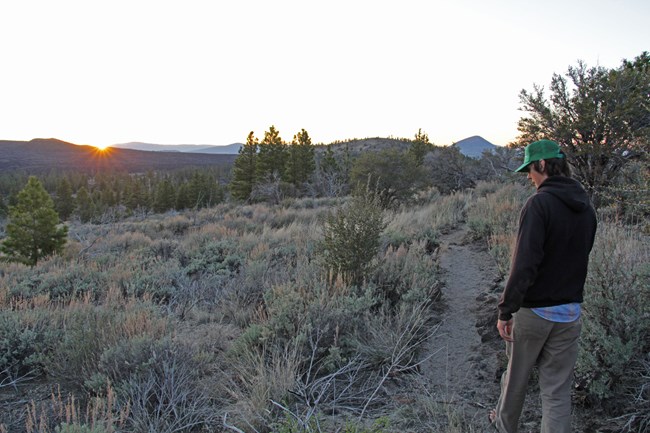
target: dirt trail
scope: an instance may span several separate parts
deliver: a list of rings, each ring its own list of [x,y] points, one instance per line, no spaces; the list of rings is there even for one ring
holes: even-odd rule
[[[486,411],[496,400],[498,389],[496,381],[497,353],[503,346],[498,344],[495,323],[496,294],[495,289],[498,276],[493,259],[484,248],[468,241],[468,230],[465,225],[441,237],[440,264],[445,282],[442,299],[444,306],[441,324],[436,336],[431,342],[431,352],[435,353],[424,368],[429,382],[429,391],[438,396],[440,400],[452,404],[464,413],[466,419],[476,426],[485,417]]]

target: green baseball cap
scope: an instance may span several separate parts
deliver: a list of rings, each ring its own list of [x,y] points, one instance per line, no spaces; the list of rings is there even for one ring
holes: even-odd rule
[[[529,164],[536,161],[554,158],[562,158],[565,156],[560,151],[560,147],[555,141],[549,140],[540,140],[526,145],[525,152],[525,156],[524,163],[514,172],[520,172],[525,171]]]

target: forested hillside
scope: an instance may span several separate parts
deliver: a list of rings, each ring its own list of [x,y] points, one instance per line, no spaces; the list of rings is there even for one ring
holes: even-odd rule
[[[71,170],[88,173],[114,171],[125,172],[143,172],[149,170],[168,170],[185,166],[222,166],[231,164],[235,157],[234,155],[219,155],[182,153],[148,152],[126,149],[118,149],[110,148],[102,150],[92,146],[81,146],[54,139],[34,139],[28,142],[0,140],[0,168],[3,172],[19,170],[35,173],[45,173],[54,169],[65,170]]]

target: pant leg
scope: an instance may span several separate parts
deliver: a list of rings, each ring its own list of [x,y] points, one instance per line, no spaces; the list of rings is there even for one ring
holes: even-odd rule
[[[522,308],[514,316],[513,343],[506,343],[506,349],[508,357],[508,366],[501,379],[501,392],[496,409],[497,414],[496,425],[501,433],[513,433],[517,432],[519,420],[525,399],[530,374],[540,355],[553,326],[553,323],[543,319],[527,308]]]
[[[573,373],[578,353],[578,344],[581,328],[581,321],[579,319],[570,323],[554,323],[552,331],[538,361],[540,390],[542,403],[542,433],[571,433],[571,387],[573,380]]]

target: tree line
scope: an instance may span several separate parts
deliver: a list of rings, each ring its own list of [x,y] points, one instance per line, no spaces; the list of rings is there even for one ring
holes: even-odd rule
[[[228,172],[221,168],[185,168],[169,172],[153,171],[137,174],[104,172],[91,174],[76,172],[61,172],[55,171],[38,177],[45,190],[51,195],[55,209],[63,221],[75,218],[82,222],[102,222],[108,218],[119,219],[133,215],[154,212],[160,213],[172,210],[197,209],[216,205],[225,199]],[[7,214],[10,208],[17,204],[19,191],[25,186],[28,177],[27,173],[7,173],[0,176],[0,217]]]
[[[524,181],[521,176],[512,177],[512,168],[518,166],[522,157],[520,147],[542,138],[556,140],[564,150],[577,178],[586,186],[596,207],[611,205],[624,217],[645,218],[650,212],[649,184],[650,124],[650,55],[646,51],[632,61],[624,60],[619,68],[588,67],[580,62],[563,75],[555,74],[552,78],[548,99],[542,86],[535,85],[533,91],[521,90],[521,109],[527,114],[518,123],[520,135],[516,142],[475,159],[465,157],[456,146],[435,146],[421,129],[410,139],[401,139],[409,146],[404,150],[391,148],[352,155],[347,141],[325,146],[314,146],[305,128],[294,135],[290,143],[284,142],[275,126],[271,126],[260,141],[251,131],[234,164],[230,173],[208,168],[134,174],[115,174],[51,173],[42,177],[43,188],[51,195],[53,208],[63,221],[74,217],[83,222],[99,222],[131,215],[215,206],[229,197],[244,202],[263,201],[278,203],[285,197],[314,196],[344,196],[356,189],[371,187],[379,192],[382,207],[399,206],[415,199],[419,191],[433,187],[443,194],[471,188],[480,180],[516,179]],[[26,174],[0,173],[0,217],[8,215],[12,221],[21,217],[11,213],[29,208],[20,202],[20,190],[26,182]]]
[[[233,198],[246,201],[257,198],[277,198],[280,193],[280,189],[291,190],[294,194],[303,192],[316,167],[314,146],[308,132],[304,129],[295,135],[291,143],[287,144],[280,136],[279,131],[272,125],[265,133],[262,141],[256,138],[253,131],[249,133],[245,144],[240,150],[239,155],[234,164],[230,189]]]

